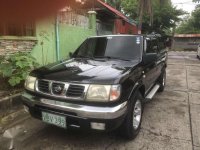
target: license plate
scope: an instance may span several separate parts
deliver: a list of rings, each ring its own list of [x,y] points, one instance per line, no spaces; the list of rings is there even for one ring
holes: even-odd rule
[[[51,124],[64,128],[66,128],[66,118],[62,116],[49,113],[43,112],[42,113],[42,120],[47,123]]]

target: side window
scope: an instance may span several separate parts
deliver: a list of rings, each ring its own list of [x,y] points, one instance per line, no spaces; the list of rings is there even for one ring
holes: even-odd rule
[[[151,40],[150,39],[146,39],[146,53],[151,53]]]
[[[159,42],[159,47],[160,51],[164,50],[166,47],[166,40],[165,39],[161,39],[160,37]]]
[[[146,53],[157,53],[158,51],[158,41],[155,39],[150,40],[152,39],[146,39],[146,45],[147,43],[146,49]]]
[[[152,43],[152,49],[153,53],[157,53],[159,48],[158,47],[158,42],[156,39],[151,41]]]

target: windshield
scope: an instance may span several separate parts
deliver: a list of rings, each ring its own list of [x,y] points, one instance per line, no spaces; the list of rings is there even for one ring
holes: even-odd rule
[[[100,37],[90,38],[85,41],[76,51],[74,55],[76,57],[81,57],[100,58],[117,58],[127,60],[131,60],[139,58],[141,58],[141,54],[142,50],[141,49],[141,45],[142,41],[141,36],[112,36],[108,37]]]

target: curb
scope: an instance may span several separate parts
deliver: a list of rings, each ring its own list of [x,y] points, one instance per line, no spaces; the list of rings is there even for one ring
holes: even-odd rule
[[[29,113],[25,112],[25,110],[23,109],[19,109],[19,110],[12,113],[2,118],[0,124],[0,135],[4,133],[5,131],[6,130],[15,126],[21,123],[30,118],[30,117]]]
[[[4,98],[0,99],[0,116],[4,116],[4,115],[12,110],[21,106],[22,106],[21,97],[21,93],[17,93],[19,94],[15,94],[11,96],[8,96]]]

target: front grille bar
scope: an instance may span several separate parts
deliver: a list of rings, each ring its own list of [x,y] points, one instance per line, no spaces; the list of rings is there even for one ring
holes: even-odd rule
[[[55,98],[63,98],[73,100],[84,100],[89,86],[89,84],[78,84],[63,82],[55,81],[51,80],[40,79],[36,80],[35,90],[37,90],[35,91],[41,94],[51,96]],[[67,93],[67,89],[68,90],[70,85],[73,86],[82,86],[84,89],[81,95],[79,91],[77,94],[79,96],[76,96],[76,92],[73,96],[69,96]],[[55,84],[64,84],[64,88],[61,94],[55,94],[52,90],[52,85]],[[48,92],[46,92],[39,90],[39,81],[44,81],[49,83],[49,84],[48,88],[49,86]]]

